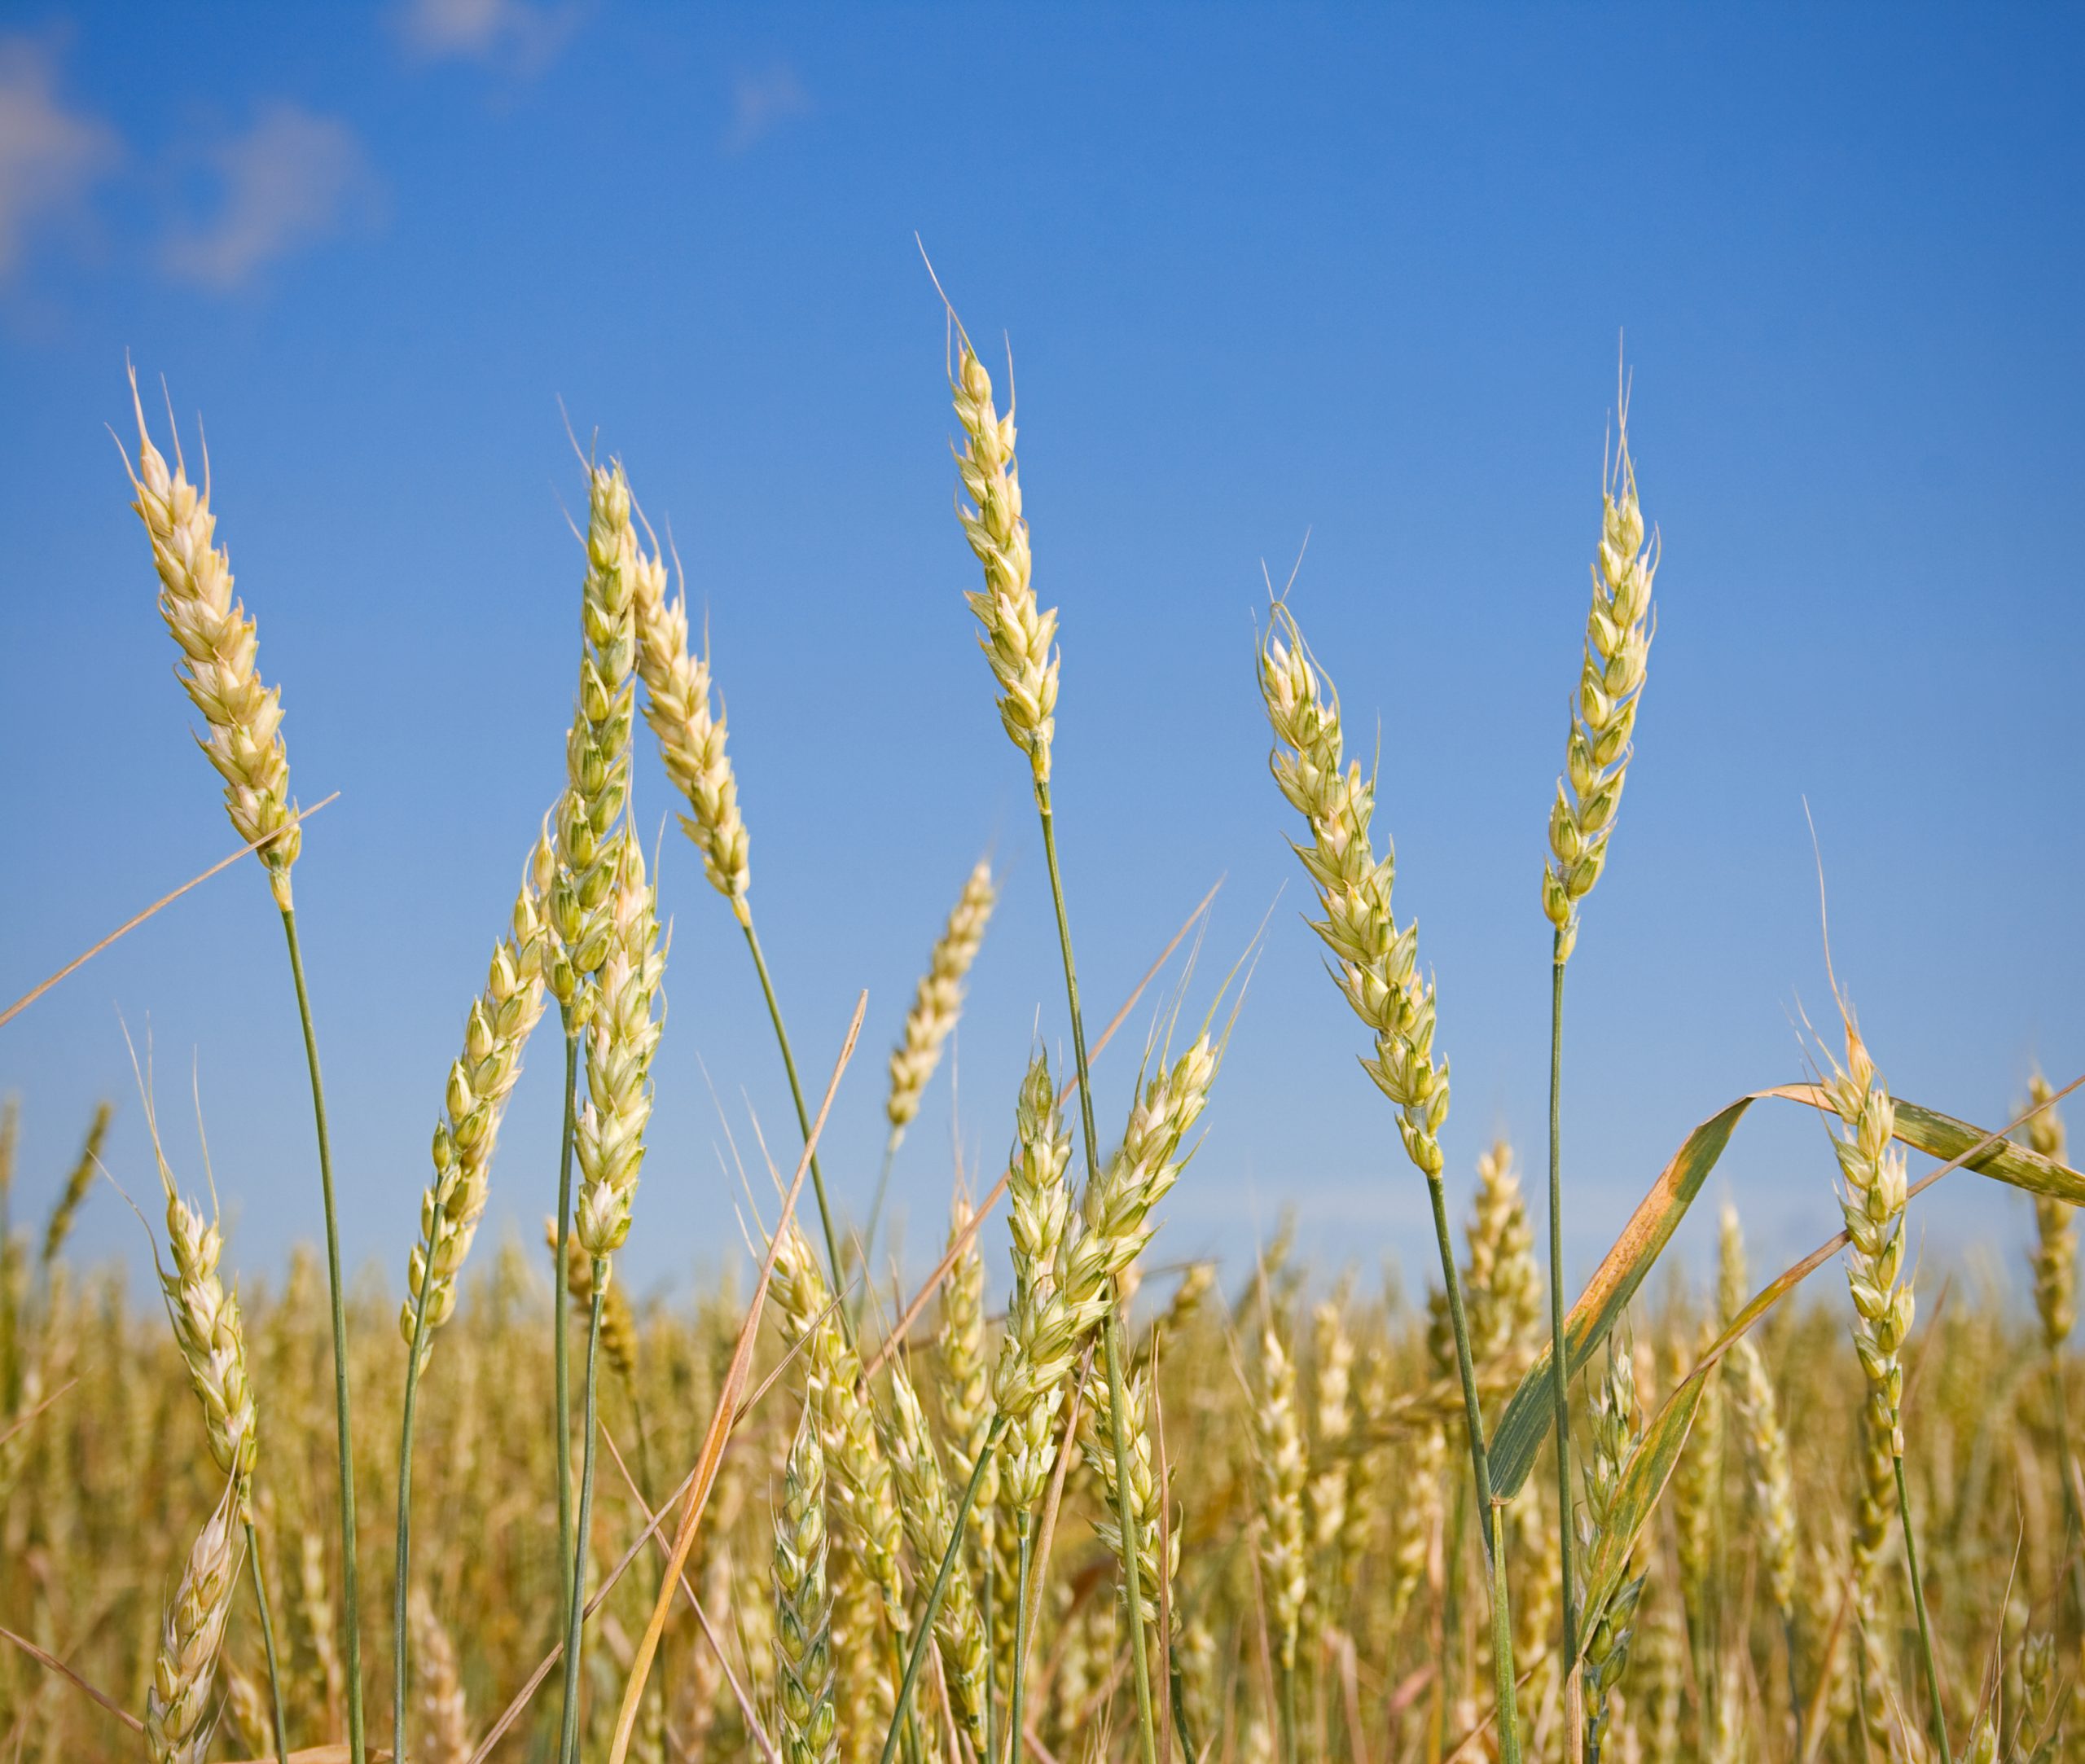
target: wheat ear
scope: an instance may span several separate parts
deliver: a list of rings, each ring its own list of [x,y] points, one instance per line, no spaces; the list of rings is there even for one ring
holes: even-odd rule
[[[236,599],[227,551],[215,542],[208,476],[200,488],[188,480],[177,437],[173,471],[152,441],[143,416],[134,371],[129,377],[138,430],[138,457],[130,470],[135,508],[147,529],[160,585],[160,610],[182,654],[178,674],[208,731],[198,744],[224,780],[227,813],[241,840],[258,845],[278,906],[287,911],[292,904],[291,871],[301,849],[301,832],[288,793],[288,766],[281,732],[280,688],[264,687],[256,669],[257,626]]]
[[[1614,1525],[1622,1477],[1641,1437],[1642,1418],[1635,1384],[1633,1354],[1609,1340],[1605,1376],[1592,1397],[1591,1450],[1583,1463],[1584,1503],[1582,1511],[1582,1538],[1588,1556]],[[1599,1611],[1591,1613],[1584,1635],[1583,1668],[1586,1702],[1586,1755],[1589,1764],[1599,1764],[1611,1722],[1614,1692],[1626,1667],[1646,1576],[1640,1572],[1624,1582]]]
[[[1280,1682],[1283,1749],[1286,1764],[1295,1764],[1297,1740],[1294,1702],[1298,1635],[1307,1586],[1303,1500],[1308,1462],[1297,1397],[1295,1367],[1280,1336],[1271,1309],[1261,1341],[1261,1385],[1254,1402],[1253,1420],[1259,1458],[1260,1556],[1268,1616]]]
[[[208,1753],[217,1718],[212,1696],[226,1621],[240,1566],[239,1494],[235,1485],[229,1487],[191,1547],[178,1589],[165,1610],[151,1685],[147,1693],[145,1725],[147,1749],[154,1764],[202,1764]]]
[[[832,1764],[837,1742],[831,1635],[834,1606],[827,1581],[825,1466],[812,1402],[808,1396],[785,1466],[782,1505],[775,1517],[773,1575],[782,1748],[785,1764]]]
[[[919,982],[900,1043],[890,1057],[887,1113],[893,1149],[917,1114],[922,1095],[939,1061],[943,1046],[955,1025],[963,1006],[964,981],[981,946],[998,896],[989,861],[981,858],[972,869],[931,954],[928,968]]]
[[[113,1106],[104,1100],[96,1105],[79,1156],[49,1217],[39,1259],[43,1268],[49,1269],[59,1254],[99,1167],[100,1152],[113,1116]]]

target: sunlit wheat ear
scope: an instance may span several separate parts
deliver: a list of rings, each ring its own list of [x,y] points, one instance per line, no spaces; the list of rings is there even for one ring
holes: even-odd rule
[[[1843,1067],[1836,1060],[1824,1087],[1843,1129],[1833,1139],[1841,1178],[1841,1205],[1850,1243],[1846,1266],[1855,1310],[1855,1343],[1868,1384],[1870,1406],[1881,1436],[1894,1455],[1902,1456],[1903,1346],[1914,1320],[1915,1301],[1910,1283],[1903,1279],[1907,1183],[1904,1153],[1894,1140],[1895,1107],[1847,1009],[1843,1013],[1846,1058]]]
[[[608,900],[617,886],[619,858],[611,836],[629,796],[636,642],[634,607],[639,555],[626,476],[619,463],[590,468],[590,498],[582,599],[582,653],[574,716],[567,739],[567,786],[555,816],[559,873],[549,896],[549,917],[559,947],[546,972],[546,984],[575,1027],[586,1022],[594,1006],[592,980],[607,959],[613,934]]]
[[[1579,1529],[1588,1556],[1615,1523],[1622,1476],[1642,1435],[1642,1415],[1636,1389],[1633,1354],[1609,1339],[1605,1375],[1591,1397],[1591,1447],[1582,1463],[1584,1495]],[[1610,1598],[1585,1633],[1583,1645],[1587,1732],[1589,1757],[1602,1744],[1610,1722],[1613,1697],[1626,1665],[1645,1578],[1641,1572],[1631,1578]]]
[[[546,894],[555,881],[555,853],[546,825],[532,853],[512,910],[509,932],[494,946],[485,987],[467,1015],[462,1055],[452,1064],[447,1080],[445,1116],[434,1131],[432,1153],[435,1178],[421,1202],[420,1237],[408,1262],[408,1296],[400,1312],[400,1329],[409,1345],[415,1341],[416,1302],[424,1297],[425,1322],[421,1364],[431,1353],[433,1332],[448,1321],[454,1309],[457,1279],[488,1202],[490,1167],[507,1101],[520,1073],[523,1053],[545,1006],[544,968],[552,957],[552,939],[546,920]]]
[[[1438,1139],[1451,1101],[1448,1062],[1433,1058],[1436,1008],[1433,985],[1418,976],[1416,922],[1400,931],[1392,915],[1394,851],[1376,861],[1370,839],[1375,782],[1345,758],[1337,694],[1316,666],[1285,603],[1276,603],[1258,653],[1259,683],[1275,739],[1270,766],[1283,795],[1305,818],[1311,836],[1309,845],[1291,843],[1315,886],[1323,918],[1311,922],[1337,962],[1336,978],[1350,1006],[1375,1036],[1376,1054],[1363,1067],[1399,1110],[1399,1130],[1409,1156],[1428,1178],[1438,1177],[1445,1162]]]
[[[836,1754],[837,1738],[831,1639],[833,1604],[827,1581],[825,1466],[812,1406],[808,1398],[785,1466],[780,1507],[775,1516],[773,1578],[775,1605],[775,1648],[784,1764],[830,1764]]]
[[[1726,1359],[1726,1379],[1745,1451],[1749,1507],[1754,1524],[1757,1557],[1772,1604],[1785,1626],[1794,1623],[1797,1537],[1789,1444],[1771,1380],[1756,1342],[1748,1335],[1734,1343]],[[1722,1316],[1726,1324],[1749,1297],[1741,1230],[1736,1207],[1726,1204],[1723,1211],[1719,1292]]]
[[[157,1269],[162,1296],[178,1347],[203,1409],[211,1454],[219,1470],[230,1480],[233,1523],[242,1525],[249,1519],[250,1486],[258,1447],[257,1419],[240,1307],[235,1291],[227,1291],[218,1271],[224,1244],[213,1206],[210,1217],[181,1195],[163,1152],[148,1089],[145,1101],[147,1126],[164,1195],[170,1264]]]
[[[474,1737],[453,1639],[424,1588],[415,1587],[410,1595],[410,1617],[414,1652],[420,1678],[419,1731],[423,1737],[415,1748],[415,1756],[429,1764],[465,1764],[472,1749]]]
[[[1621,410],[1616,462],[1603,491],[1602,533],[1592,571],[1593,586],[1581,679],[1575,698],[1565,765],[1548,823],[1551,855],[1543,884],[1543,911],[1558,932],[1557,960],[1569,958],[1578,932],[1578,906],[1601,874],[1631,757],[1631,742],[1652,641],[1648,624],[1658,550],[1655,538],[1647,540],[1627,441],[1626,402]]]
[[[1253,1420],[1260,1463],[1258,1489],[1262,1532],[1260,1548],[1271,1635],[1283,1670],[1293,1672],[1297,1663],[1297,1640],[1307,1582],[1303,1505],[1307,1460],[1297,1398],[1295,1368],[1271,1317],[1261,1340],[1261,1386],[1256,1395]]]
[[[1075,1358],[1074,1345],[1057,1289],[1058,1267],[1069,1215],[1070,1199],[1065,1178],[1072,1146],[1046,1058],[1034,1053],[1019,1093],[1015,1140],[1009,1162],[1009,1213],[1013,1283],[993,1387],[994,1403],[1008,1421],[999,1461],[1010,1512],[1033,1512],[1040,1503],[1055,1460],[1054,1423],[1061,1393]]]
[[[988,860],[981,859],[972,870],[932,953],[927,972],[920,978],[899,1046],[891,1054],[887,1112],[893,1147],[917,1114],[922,1095],[940,1060],[942,1050],[962,1010],[964,979],[979,950],[996,900],[996,890]]]
[[[2061,1200],[2037,1195],[2035,1202],[2037,1240],[2030,1252],[2036,1307],[2046,1344],[2053,1349],[2066,1341],[2075,1321],[2077,1234],[2074,1208]],[[2065,1134],[2061,1117],[2050,1102],[2052,1086],[2039,1072],[2030,1079],[2030,1099],[2039,1108],[2026,1124],[2026,1136],[2030,1148],[2056,1162],[2065,1161]]]
[[[784,1338],[792,1349],[801,1343],[811,1404],[815,1411],[844,1546],[858,1560],[864,1576],[880,1593],[888,1621],[900,1635],[910,1629],[901,1566],[903,1537],[891,1468],[883,1450],[859,1356],[841,1328],[822,1266],[793,1219],[780,1235],[770,1293],[783,1320]]]
[[[242,1560],[237,1493],[229,1488],[193,1544],[173,1599],[165,1609],[145,1718],[146,1740],[153,1764],[202,1764],[209,1752],[217,1710],[213,1692],[223,1634]]]
[[[892,1362],[892,1402],[884,1434],[905,1530],[922,1583],[929,1583],[954,1542],[955,1503],[923,1407],[902,1358]],[[986,1740],[985,1712],[990,1665],[981,1620],[968,1574],[953,1573],[933,1626],[950,1701],[969,1739],[982,1755]]]
[[[681,825],[701,855],[709,882],[726,897],[742,924],[748,921],[749,840],[738,805],[734,771],[726,751],[726,722],[720,697],[713,709],[713,682],[709,656],[691,655],[685,590],[668,600],[666,568],[661,557],[639,548],[632,559],[638,665],[646,688],[644,717],[658,740],[664,770],[689,805]]]
[[[586,1058],[588,1099],[577,1117],[574,1147],[582,1181],[575,1209],[574,1235],[597,1261],[609,1257],[627,1237],[652,1104],[651,1065],[662,1024],[654,1011],[665,962],[653,892],[646,878],[642,848],[626,826],[605,857],[613,860],[612,888],[603,902],[608,936],[596,978],[596,1003],[588,1034]]]
[[[1012,406],[1003,418],[997,413],[990,376],[963,337],[951,393],[965,444],[955,456],[965,503],[959,498],[957,512],[971,547],[982,565],[985,587],[966,596],[980,625],[979,641],[1000,688],[999,707],[1006,733],[1028,756],[1038,792],[1049,782],[1059,665],[1055,643],[1057,613],[1039,609],[1032,582],[1032,559],[1015,453],[1016,428]]]
[[[1130,1374],[1126,1391],[1125,1417],[1139,1589],[1146,1624],[1157,1625],[1160,1586],[1171,1586],[1178,1574],[1182,1536],[1177,1520],[1170,1528],[1170,1547],[1161,1582],[1160,1556],[1161,1505],[1170,1493],[1159,1488],[1156,1474],[1148,1376],[1141,1371]],[[1117,1559],[1117,1597],[1126,1597],[1125,1547],[1120,1517],[1121,1490],[1109,1426],[1112,1398],[1103,1357],[1097,1356],[1086,1394],[1084,1447],[1087,1460],[1099,1470],[1106,1500],[1094,1521],[1094,1530]]]
[[[280,689],[263,687],[256,669],[257,627],[235,596],[228,553],[216,544],[208,473],[200,489],[188,480],[178,443],[173,472],[150,437],[133,372],[131,384],[138,429],[138,457],[130,470],[137,511],[147,529],[160,586],[160,609],[182,653],[178,673],[206,729],[198,743],[224,780],[227,811],[241,840],[259,842],[277,905],[287,909],[292,903],[291,871],[301,849],[301,833],[290,800],[288,761],[281,733]]]

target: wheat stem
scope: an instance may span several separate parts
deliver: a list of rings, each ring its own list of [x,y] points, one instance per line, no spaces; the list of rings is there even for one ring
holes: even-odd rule
[[[1100,1179],[1088,1067],[1073,946],[1060,875],[1050,783],[1047,777],[1038,777],[1034,783],[1065,980],[1080,1102],[1089,1191],[1097,1191]],[[1137,1536],[1126,1410],[1126,1371],[1121,1348],[1118,1285],[1110,1281],[1103,1327],[1104,1349],[1110,1390],[1110,1428],[1117,1471],[1117,1519],[1125,1540]],[[1157,1764],[1157,1745],[1139,1569],[1135,1550],[1124,1551],[1122,1573],[1143,1764]]]
[[[564,1690],[560,1764],[574,1764],[577,1757],[581,1663],[584,1613],[584,1557],[590,1529],[595,1478],[598,1381],[597,1364],[603,1305],[608,1276],[608,1258],[596,1255],[592,1264],[594,1284],[584,1371],[582,1471],[575,1541],[576,1555],[571,1564],[572,1587],[564,1657]]]
[[[556,1468],[563,1606],[568,1608],[573,1597],[573,1520],[570,1481],[570,1393],[567,1322],[571,1178],[576,1134],[577,1089],[581,1031],[568,1007],[563,1012],[566,1038],[563,1118],[557,1206],[553,1336]]]
[[[1907,1566],[1918,1626],[1923,1667],[1931,1705],[1934,1730],[1939,1744],[1942,1764],[1952,1764],[1952,1753],[1941,1695],[1914,1535],[1903,1456],[1900,1451],[1892,1455],[1900,1520],[1906,1550]]]
[[[1496,1524],[1497,1509],[1493,1495],[1481,1413],[1464,1301],[1447,1216],[1444,1187],[1438,1174],[1429,1174],[1427,1179],[1462,1386],[1481,1538],[1486,1562],[1492,1570],[1493,1654],[1502,1764],[1519,1764],[1520,1753],[1509,1603],[1505,1573],[1498,1559],[1503,1555],[1503,1535]]]
[[[1549,1267],[1552,1382],[1559,1507],[1558,1520],[1560,1580],[1563,1631],[1563,1661],[1566,1673],[1574,1670],[1578,1656],[1577,1614],[1573,1585],[1574,1551],[1569,1440],[1569,1361],[1565,1349],[1560,1148],[1560,1112],[1562,1018],[1566,956],[1565,932],[1560,928],[1553,932],[1550,1060],[1549,1126]]]
[[[789,1040],[761,945],[748,910],[741,901],[739,918],[756,968],[767,1008],[780,1051],[801,1132],[808,1141],[810,1123]],[[827,1254],[830,1275],[835,1292],[845,1291],[845,1281],[834,1224],[819,1161],[814,1151],[810,1157],[810,1169]],[[856,1341],[853,1314],[844,1305],[837,1314],[849,1347]]]
[[[270,1683],[271,1730],[278,1764],[287,1764],[288,1753],[284,1709],[271,1613],[266,1586],[255,1524],[249,1517],[245,1525],[247,1550],[253,1580],[258,1617]]]
[[[353,1485],[347,1331],[328,1129],[321,1070],[293,906],[281,908],[308,1064],[319,1161],[326,1240],[333,1345],[347,1659],[349,1764],[364,1764],[366,1745],[362,1693],[356,1512]]]
[[[1018,1573],[1012,1679],[1009,1700],[1007,1764],[1019,1764],[1024,1734],[1023,1714],[1025,1657],[1029,1642],[1029,1608],[1033,1560],[1033,1542],[1030,1514],[1023,1507],[1016,1515]]]
[[[424,1280],[414,1301],[415,1320],[403,1397],[397,1485],[394,1580],[394,1664],[393,1750],[394,1759],[408,1757],[406,1714],[410,1680],[409,1626],[410,1483],[417,1397],[427,1339],[428,1298],[433,1284],[431,1277]]]

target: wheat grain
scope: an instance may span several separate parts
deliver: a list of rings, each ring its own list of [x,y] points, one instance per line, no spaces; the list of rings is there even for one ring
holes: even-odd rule
[[[831,1638],[833,1606],[826,1571],[825,1466],[814,1413],[808,1398],[786,1462],[781,1507],[775,1517],[773,1576],[775,1609],[775,1652],[778,1664],[783,1753],[787,1764],[830,1764],[836,1751],[836,1721]]]
[[[155,1764],[203,1764],[209,1749],[217,1717],[211,1699],[225,1627],[241,1564],[239,1491],[229,1486],[191,1547],[178,1588],[165,1613],[153,1680],[147,1697],[145,1725],[147,1749]]]

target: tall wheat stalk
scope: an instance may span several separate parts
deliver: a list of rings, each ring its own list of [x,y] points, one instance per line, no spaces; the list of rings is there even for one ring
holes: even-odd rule
[[[1438,1134],[1451,1103],[1448,1062],[1433,1058],[1436,1015],[1433,987],[1418,978],[1416,921],[1399,930],[1392,912],[1394,851],[1376,860],[1370,836],[1375,782],[1345,758],[1337,693],[1319,670],[1287,606],[1277,601],[1258,656],[1260,688],[1276,742],[1269,761],[1278,787],[1311,829],[1310,845],[1291,844],[1313,882],[1324,919],[1310,922],[1339,964],[1334,976],[1353,1010],[1374,1034],[1376,1055],[1362,1066],[1398,1112],[1397,1127],[1407,1156],[1427,1183],[1463,1395],[1479,1526],[1490,1573],[1492,1648],[1500,1750],[1503,1764],[1517,1764],[1521,1755],[1511,1615],[1498,1503],[1495,1502],[1469,1327],[1447,1216]]]
[[[357,1532],[346,1319],[329,1134],[321,1068],[294,906],[291,872],[301,848],[301,827],[289,793],[287,755],[281,734],[280,689],[264,687],[256,669],[257,627],[235,599],[227,551],[215,543],[208,461],[201,487],[188,480],[177,433],[173,471],[150,438],[134,372],[129,375],[139,441],[135,467],[125,454],[138,511],[148,532],[160,587],[159,608],[182,654],[178,674],[209,733],[198,743],[224,782],[227,813],[242,840],[257,845],[284,929],[309,1075],[320,1173],[332,1324],[350,1764],[363,1764],[366,1751],[362,1690]]]
[[[980,625],[980,643],[998,683],[1003,726],[1028,758],[1050,880],[1070,1019],[1089,1194],[1100,1188],[1101,1175],[1076,966],[1056,836],[1050,773],[1060,659],[1055,646],[1056,613],[1039,608],[1032,581],[1032,555],[1015,454],[1016,426],[1012,405],[1003,418],[995,410],[991,379],[959,327],[959,358],[950,390],[966,443],[956,457],[959,479],[971,503],[957,507],[966,538],[983,569],[985,586],[966,596]],[[1110,1396],[1110,1426],[1122,1535],[1135,1535],[1125,1362],[1119,1305],[1111,1284],[1100,1334]],[[1143,1764],[1157,1764],[1157,1741],[1136,1552],[1130,1551],[1123,1564]]]
[[[1552,926],[1549,1113],[1549,1244],[1554,1432],[1559,1501],[1560,1570],[1565,1662],[1575,1673],[1578,1656],[1577,1607],[1574,1582],[1569,1358],[1565,1344],[1560,1128],[1563,1006],[1565,968],[1578,937],[1579,905],[1601,874],[1632,752],[1631,739],[1648,663],[1652,589],[1658,558],[1655,538],[1648,545],[1628,444],[1626,387],[1618,406],[1618,442],[1614,460],[1602,486],[1603,516],[1580,679],[1574,695],[1565,764],[1549,818],[1550,858],[1545,867],[1542,893],[1544,912]]]

